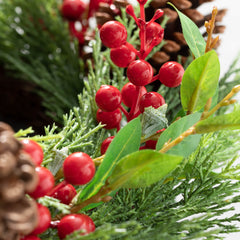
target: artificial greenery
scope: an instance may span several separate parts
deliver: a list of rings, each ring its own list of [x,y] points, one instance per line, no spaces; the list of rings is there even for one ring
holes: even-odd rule
[[[110,59],[108,50],[103,50],[97,33],[96,40],[90,43],[93,50],[93,64],[89,61],[87,78],[83,78],[77,53],[77,46],[73,47],[66,29],[62,31],[64,24],[57,10],[57,1],[31,1],[24,3],[19,0],[1,2],[0,28],[7,34],[0,36],[0,60],[21,77],[37,83],[41,89],[40,93],[44,98],[44,103],[51,113],[56,112],[56,118],[62,121],[63,127],[59,128],[55,125],[46,127],[44,136],[33,136],[32,138],[40,143],[44,150],[45,156],[43,165],[47,167],[58,177],[59,171],[66,156],[73,152],[82,151],[91,155],[99,166],[93,181],[86,186],[79,188],[74,204],[93,219],[97,227],[96,231],[86,236],[81,236],[76,232],[66,239],[195,239],[203,238],[210,239],[223,239],[221,234],[239,231],[235,224],[240,221],[239,214],[236,213],[229,217],[222,217],[224,213],[234,210],[233,204],[240,201],[239,188],[239,166],[236,162],[240,148],[239,139],[239,128],[239,106],[235,105],[234,110],[226,115],[223,106],[233,104],[230,98],[240,87],[232,88],[240,82],[238,74],[231,82],[226,81],[230,75],[238,73],[237,60],[233,64],[228,73],[218,83],[219,69],[217,55],[214,51],[202,52],[197,55],[202,46],[195,48],[190,47],[196,58],[187,68],[181,89],[167,90],[162,87],[158,90],[163,94],[168,105],[167,111],[170,125],[161,135],[155,136],[147,126],[142,137],[142,123],[139,117],[127,124],[118,132],[105,130],[95,119],[97,108],[94,98],[96,92],[102,84],[111,84],[121,89],[126,80],[123,70],[114,66]],[[46,197],[39,201],[50,208],[54,217],[74,210],[50,198]],[[143,137],[158,137],[157,151],[148,150],[138,151],[140,144],[147,140]],[[103,139],[111,134],[116,135],[105,156],[100,156],[99,148]],[[56,229],[50,229],[41,235],[41,239],[58,239]],[[102,197],[102,192],[112,195],[106,202],[94,202],[96,196]],[[16,133],[17,138],[23,138],[32,131],[31,128]],[[17,13],[20,20],[11,28],[6,27],[10,22],[17,21],[14,17]],[[20,51],[26,42],[31,46],[28,53]],[[38,29],[42,34],[40,41],[32,42],[36,37]],[[18,22],[24,32],[28,30],[30,34],[22,34],[17,27]],[[191,72],[197,71],[199,78],[193,80]],[[177,114],[183,118],[172,123],[173,119]],[[184,17],[183,23],[188,26],[190,21]],[[41,18],[49,30],[43,29]],[[44,6],[45,11],[38,11],[39,6]],[[71,109],[68,114],[61,116],[67,109]],[[126,24],[127,19],[124,14],[122,22]],[[128,31],[133,30],[132,21]],[[186,38],[191,42],[193,35]],[[211,91],[204,89],[207,84]],[[217,86],[220,92],[216,96]],[[182,95],[178,99],[176,92]],[[59,47],[61,52],[55,52]],[[42,49],[41,55],[37,50]],[[30,15],[21,14],[26,12]]]

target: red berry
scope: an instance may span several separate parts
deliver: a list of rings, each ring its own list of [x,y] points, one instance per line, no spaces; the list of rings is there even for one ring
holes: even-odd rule
[[[151,22],[153,23],[148,24],[146,28],[146,44],[149,45],[153,43],[154,43],[154,46],[158,45],[163,39],[164,34],[164,30],[161,26],[161,25],[155,22]]]
[[[121,120],[122,119],[122,115],[120,109],[116,109],[115,111],[111,112],[105,112],[100,109],[98,109],[96,117],[98,122],[102,122],[100,123],[105,124],[104,128],[109,129],[118,128]]]
[[[47,168],[38,166],[35,170],[38,175],[38,182],[37,186],[33,192],[28,193],[32,198],[36,199],[42,197],[46,195],[51,191],[54,186],[54,178],[52,174]]]
[[[76,185],[82,185],[86,184],[91,181],[95,173],[95,165],[92,159],[88,154],[81,152],[76,152],[71,154],[64,160],[63,167],[63,171],[65,180],[71,184]]]
[[[124,68],[128,66],[131,62],[135,60],[136,56],[136,53],[132,50],[126,45],[123,45],[117,48],[112,48],[110,52],[110,55],[111,59],[116,66]]]
[[[120,91],[115,87],[114,86],[106,85],[102,85],[96,94],[95,99],[97,106],[102,110],[106,112],[111,112],[117,109],[121,103],[121,99],[122,99]]]
[[[145,94],[141,97],[139,104],[139,108],[141,112],[144,112],[144,108],[151,106],[154,108],[157,108],[164,104],[165,104],[165,100],[164,99],[159,93],[155,92],[149,92]]]
[[[153,140],[148,140],[147,142],[146,140],[145,147],[147,149],[155,149],[156,147],[157,141]]]
[[[71,203],[72,199],[76,196],[77,192],[75,188],[70,184],[68,184],[66,185],[61,188],[56,192],[54,193],[53,197],[60,200],[61,203],[67,204],[67,205]]]
[[[79,234],[81,235],[85,235],[95,231],[95,227],[94,223],[90,217],[86,215],[82,214],[70,214],[68,215],[63,217],[60,221],[58,225],[58,234],[61,240],[62,239],[63,239],[68,235],[72,233],[77,230],[83,230],[83,232]]]
[[[29,235],[27,236],[26,236],[20,239],[21,240],[42,240],[40,238],[34,235]]]
[[[50,225],[51,220],[51,216],[50,212],[48,208],[38,203],[37,202],[38,212],[38,224],[36,228],[35,228],[31,234],[32,235],[37,235],[42,233],[48,229]]]
[[[180,85],[181,83],[184,72],[184,67],[183,69],[182,65],[177,62],[173,61],[169,61],[169,62],[164,63],[161,67],[159,71],[159,79],[165,86],[170,87],[176,87]]]
[[[131,62],[128,67],[127,70],[127,76],[130,82],[137,86],[144,86],[150,83],[152,79],[153,75],[153,69],[151,65],[147,62],[144,60],[136,60],[132,62]]]
[[[64,0],[61,8],[61,12],[64,17],[70,21],[74,21],[78,19],[82,15],[86,8],[86,3],[81,0]]]
[[[101,147],[101,155],[105,154],[105,153],[107,150],[110,144],[114,138],[114,136],[111,136],[107,138],[102,142]]]
[[[138,97],[137,94],[137,90],[136,85],[133,84],[129,82],[124,85],[121,91],[122,98],[122,102],[128,107],[131,108],[134,100]],[[145,87],[143,86],[140,91],[140,97],[146,93],[147,93],[147,91]]]
[[[41,165],[41,164],[43,160],[44,154],[42,149],[40,145],[34,141],[29,139],[23,139],[25,140],[21,140],[21,141],[23,148],[24,152],[28,153],[31,157],[33,161],[37,166]]]
[[[127,37],[127,31],[124,25],[117,21],[107,21],[100,29],[100,37],[102,41],[102,42],[106,47],[113,48],[117,48],[126,43]]]

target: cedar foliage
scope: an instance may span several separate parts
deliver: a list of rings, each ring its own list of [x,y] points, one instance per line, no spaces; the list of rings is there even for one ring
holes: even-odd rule
[[[0,18],[0,30],[7,34],[0,35],[0,58],[6,67],[19,77],[36,83],[41,87],[40,94],[44,96],[45,104],[49,109],[49,113],[57,112],[55,117],[59,119],[70,108],[70,112],[62,117],[63,127],[59,128],[54,125],[46,127],[44,136],[34,136],[33,139],[41,143],[45,152],[44,165],[56,173],[60,167],[65,156],[74,151],[83,151],[94,157],[99,156],[99,147],[103,139],[114,132],[104,130],[95,120],[96,106],[94,100],[94,94],[101,85],[111,83],[120,88],[124,83],[125,79],[122,71],[113,65],[108,57],[109,51],[102,51],[100,40],[96,36],[96,41],[91,43],[93,48],[93,65],[89,62],[89,73],[87,79],[83,78],[77,52],[77,48],[70,40],[66,27],[57,10],[57,1],[53,0],[30,1],[24,2],[19,0],[9,1],[0,2],[1,13]],[[105,203],[90,211],[85,212],[94,220],[97,227],[96,231],[86,236],[79,236],[77,232],[66,238],[68,239],[192,239],[204,238],[211,239],[222,239],[221,234],[239,231],[235,224],[240,221],[238,212],[228,217],[222,215],[235,209],[233,204],[240,201],[239,188],[239,172],[240,166],[236,164],[237,153],[240,149],[239,138],[239,131],[226,130],[215,133],[205,134],[202,138],[196,151],[189,156],[171,175],[172,179],[165,179],[147,188],[120,190],[109,203]],[[219,81],[219,98],[227,94],[232,87],[240,82],[236,60],[231,67],[228,73]],[[166,102],[170,102],[168,109],[170,121],[176,115],[180,102],[175,91],[167,90],[162,87],[159,91],[164,95]],[[53,215],[62,212],[67,212],[69,208],[52,199],[46,197],[40,200],[42,204],[50,207]],[[58,239],[56,230],[51,229],[41,235],[41,239]],[[25,11],[30,15],[19,15],[21,21],[10,27],[16,14],[16,7],[20,7],[25,14]],[[16,136],[20,138],[32,133],[31,128],[17,132]],[[21,51],[26,41],[30,44],[30,49],[28,53]],[[38,19],[42,19],[49,28],[45,33]],[[20,24],[21,28],[30,34],[22,34],[17,31],[16,24]],[[227,81],[234,73],[235,77],[231,82]],[[44,6],[43,11],[39,11],[40,6]],[[29,16],[33,16],[33,22],[29,20]],[[51,32],[55,38],[49,37]],[[53,58],[48,56],[54,52]],[[62,51],[56,52],[59,47]],[[133,28],[130,23],[129,29]]]

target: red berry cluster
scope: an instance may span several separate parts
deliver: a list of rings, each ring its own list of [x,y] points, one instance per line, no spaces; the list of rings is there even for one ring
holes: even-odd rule
[[[88,35],[93,37],[94,36],[94,32],[95,24],[92,23],[94,18],[93,18],[96,12],[98,11],[100,2],[101,3],[108,3],[110,7],[112,3],[112,0],[91,0],[87,1],[83,0],[63,0],[61,7],[60,5],[60,10],[63,17],[65,19],[68,21],[69,29],[70,33],[73,37],[77,38],[79,43],[80,48],[85,45],[85,40]],[[118,14],[119,9],[115,9],[116,14]]]
[[[111,48],[110,53],[110,57],[113,63],[118,67],[127,68],[126,72],[129,82],[122,87],[121,92],[116,88],[112,86],[103,85],[97,92],[95,97],[96,103],[99,108],[97,112],[97,121],[105,124],[105,129],[110,129],[115,128],[120,129],[120,124],[122,117],[121,111],[126,116],[127,122],[144,112],[144,108],[151,106],[156,109],[166,103],[164,99],[158,92],[147,92],[145,86],[157,80],[158,80],[167,87],[176,87],[180,85],[184,71],[182,65],[173,61],[163,64],[158,73],[154,77],[154,72],[152,67],[145,59],[155,46],[159,44],[163,39],[164,33],[164,29],[155,21],[163,15],[163,11],[159,9],[157,10],[151,20],[147,22],[145,20],[145,11],[144,6],[147,1],[138,0],[140,7],[140,18],[137,18],[131,5],[126,6],[126,11],[135,21],[139,29],[139,36],[141,44],[139,50],[135,49],[131,44],[127,42],[127,31],[124,25],[116,21],[109,21],[100,28],[100,37],[103,43],[106,47]],[[106,139],[107,143],[103,142],[101,150],[103,154],[106,150],[106,144],[108,144],[112,139]],[[129,110],[128,112],[121,104],[122,102]],[[152,148],[151,144],[148,145]]]
[[[73,185],[84,185],[91,181],[95,173],[95,165],[90,156],[82,152],[76,152],[71,154],[64,160],[63,167],[64,180],[55,186],[54,176],[52,174],[49,170],[41,165],[44,156],[42,148],[34,141],[27,139],[21,141],[24,151],[30,155],[32,160],[35,164],[38,177],[38,183],[34,191],[28,193],[32,198],[36,200],[41,197],[46,196],[50,196],[59,199],[61,203],[70,204],[72,200],[76,195],[77,193]],[[48,208],[38,203],[37,202],[38,212],[38,224],[31,234],[22,238],[22,240],[38,240],[37,235],[42,233],[52,226],[57,227],[59,236],[62,240],[67,235],[76,230],[82,230],[82,234],[86,234],[95,230],[95,226],[91,218],[83,214],[70,214],[64,217],[57,224],[51,224],[51,214]]]

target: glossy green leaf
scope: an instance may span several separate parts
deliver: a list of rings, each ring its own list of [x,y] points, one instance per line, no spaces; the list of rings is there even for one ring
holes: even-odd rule
[[[197,25],[189,18],[178,10],[173,4],[169,3],[167,4],[169,4],[176,10],[179,16],[181,22],[182,30],[184,37],[190,49],[195,57],[196,58],[200,57],[201,56],[205,53],[206,43]]]
[[[165,104],[156,109],[152,107],[148,107],[144,109],[144,113],[142,115],[142,121],[141,119],[142,125],[142,136],[145,138],[147,138],[151,136],[157,132],[157,131],[162,129],[168,126],[168,119],[166,118],[167,104]]]
[[[194,125],[197,121],[198,122],[201,116],[201,113],[193,113],[195,114],[188,115],[180,119],[173,123],[163,132],[158,140],[156,147],[156,150],[160,150],[168,140],[172,141],[178,137],[184,132]],[[191,135],[187,137],[181,142],[166,152],[169,154],[179,155],[185,157],[187,157],[195,150],[199,143],[201,136],[196,134],[195,135]]]
[[[199,133],[207,133],[225,129],[229,129],[233,130],[236,129],[240,129],[240,110],[236,110],[231,113],[218,116],[211,118],[211,117],[205,120],[203,120],[197,123],[196,126],[196,132]]]
[[[141,127],[140,118],[138,117],[129,122],[125,127],[121,129],[115,137],[112,142],[109,146],[103,161],[99,167],[93,179],[83,190],[80,195],[80,200],[85,200],[96,194],[105,183],[106,180],[111,174],[118,161],[126,155],[139,150],[140,145],[141,133]]]
[[[128,155],[121,159],[118,163],[108,181],[111,189],[115,190],[121,187],[126,188],[131,188],[146,187],[160,180],[165,177],[178,166],[181,161],[182,161],[183,157],[179,156],[170,155],[161,153],[151,150],[141,150],[143,151],[138,151]]]
[[[180,92],[181,92],[181,100],[183,108],[186,111],[193,112],[201,110],[205,105],[207,101],[210,97],[213,97],[217,89],[220,72],[220,66],[218,57],[215,51],[213,50],[196,59],[189,65],[185,72],[183,76]]]

